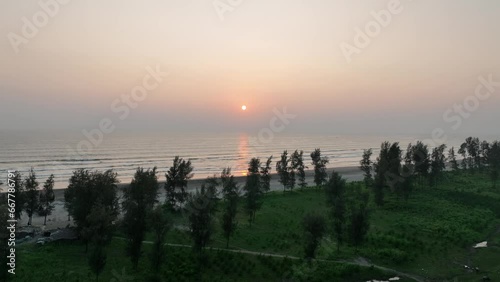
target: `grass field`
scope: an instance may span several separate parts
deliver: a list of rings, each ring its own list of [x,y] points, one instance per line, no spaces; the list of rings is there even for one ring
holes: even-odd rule
[[[415,188],[409,200],[398,199],[388,192],[385,205],[378,208],[370,202],[371,218],[371,227],[365,243],[357,249],[344,243],[338,252],[334,240],[328,237],[323,240],[317,256],[320,260],[310,267],[300,260],[228,252],[221,250],[207,250],[203,269],[199,269],[198,264],[190,249],[181,247],[167,247],[168,261],[162,268],[162,277],[167,281],[226,281],[365,281],[371,279],[386,279],[395,275],[370,267],[363,267],[322,260],[347,261],[361,261],[413,275],[432,281],[479,281],[486,274],[494,281],[500,280],[500,189],[494,190],[487,176],[479,173],[471,175],[464,173],[457,174],[447,173],[442,183],[433,188],[423,186]],[[230,242],[230,249],[268,253],[299,257],[303,257],[303,237],[301,221],[306,212],[315,211],[326,214],[327,210],[323,191],[315,188],[289,192],[274,192],[266,195],[261,209],[257,214],[255,223],[249,226],[246,216],[240,211],[238,230]],[[41,247],[28,245],[19,248],[19,267],[15,281],[48,281],[36,279],[43,277],[60,281],[89,281],[90,277],[84,246],[74,243],[61,243]],[[145,254],[141,260],[138,272],[133,272],[130,261],[124,255],[124,241],[116,237],[108,248],[108,261],[100,281],[131,281],[118,279],[123,270],[135,281],[144,281],[150,276],[148,255],[149,244],[145,244]],[[186,219],[180,214],[173,219],[176,227],[168,234],[167,243],[189,245],[191,241],[185,229]],[[214,248],[226,248],[218,220],[215,227],[217,231],[210,246]],[[349,197],[354,197],[356,189],[364,189],[360,183],[348,183]],[[488,248],[472,249],[473,244],[488,240]],[[464,265],[480,268],[480,273],[467,272]],[[146,240],[153,240],[149,233]]]

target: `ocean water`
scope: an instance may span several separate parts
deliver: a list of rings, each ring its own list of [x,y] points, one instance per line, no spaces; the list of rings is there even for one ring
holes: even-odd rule
[[[56,188],[65,188],[73,171],[79,168],[85,168],[91,170],[103,170],[112,169],[117,172],[120,182],[129,184],[137,167],[151,168],[157,166],[160,180],[165,180],[165,173],[171,165],[175,155],[191,160],[194,167],[194,178],[204,178],[220,172],[224,167],[231,167],[234,175],[245,175],[247,164],[252,157],[259,157],[263,160],[272,155],[275,162],[285,149],[292,153],[295,149],[304,150],[305,164],[310,164],[310,153],[316,148],[321,148],[323,154],[331,159],[328,167],[337,167],[358,166],[364,149],[372,148],[374,152],[373,161],[383,141],[399,142],[404,150],[408,143],[428,139],[430,136],[387,136],[292,134],[277,134],[271,139],[259,139],[257,135],[245,133],[217,134],[171,134],[163,133],[111,134],[105,135],[101,143],[89,148],[84,146],[82,151],[77,149],[82,140],[87,140],[82,134],[34,133],[9,133],[0,135],[0,171],[2,184],[0,188],[5,189],[7,170],[19,170],[25,178],[30,167],[34,168],[41,186],[49,174],[55,174]],[[465,137],[454,137],[446,141],[447,145],[456,147],[464,141]]]

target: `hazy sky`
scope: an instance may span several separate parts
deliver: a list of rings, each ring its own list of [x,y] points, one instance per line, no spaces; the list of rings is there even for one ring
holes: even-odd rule
[[[500,116],[500,86],[494,87],[490,98],[479,101],[478,110],[470,111],[456,131],[452,127],[457,122],[445,121],[442,115],[455,105],[470,101],[481,76],[500,82],[500,2],[496,0],[472,1],[459,0],[421,1],[401,0],[399,11],[362,48],[347,61],[340,46],[343,42],[355,47],[356,28],[365,30],[366,25],[375,19],[371,13],[386,9],[391,1],[337,0],[241,0],[219,0],[215,3],[237,3],[222,15],[215,10],[213,0],[154,0],[142,1],[120,0],[98,1],[64,0],[70,2],[62,5],[31,38],[23,37],[24,18],[32,23],[35,14],[43,21],[43,9],[37,1],[1,1],[0,10],[0,129],[65,129],[78,130],[95,128],[102,118],[109,117],[119,129],[134,130],[141,128],[162,131],[176,130],[231,131],[253,130],[267,126],[276,107],[298,115],[287,127],[291,130],[336,133],[426,133],[439,126],[451,133],[497,133]],[[112,102],[142,83],[147,67],[157,68],[170,74],[123,120],[111,108]],[[25,39],[15,49],[12,45],[12,32]],[[244,113],[240,108],[243,104],[249,107]],[[457,117],[452,111],[447,118]]]

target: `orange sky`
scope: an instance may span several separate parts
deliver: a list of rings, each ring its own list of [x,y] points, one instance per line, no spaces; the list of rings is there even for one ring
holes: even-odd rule
[[[386,122],[389,131],[425,131],[437,124],[441,124],[444,111],[473,93],[479,75],[494,74],[500,81],[500,17],[500,3],[496,1],[401,1],[402,10],[349,64],[339,47],[342,42],[352,43],[356,28],[362,28],[373,19],[371,12],[385,9],[390,1],[332,1],[264,0],[244,1],[221,20],[210,1],[181,0],[129,1],[73,1],[61,6],[58,12],[28,43],[21,45],[19,53],[15,53],[7,35],[13,32],[20,35],[23,26],[22,17],[30,18],[41,9],[36,2],[3,1],[0,11],[1,32],[0,59],[0,129],[65,128],[77,129],[94,125],[103,117],[116,115],[109,110],[111,102],[142,82],[146,66],[159,66],[171,74],[117,127],[130,129],[139,128],[230,130],[262,127],[270,118],[274,107],[287,107],[300,116],[292,127],[321,130],[326,125],[331,125],[331,130],[361,132],[371,129],[376,122]],[[462,130],[477,129],[477,124],[499,117],[500,95],[494,95]],[[243,104],[248,105],[248,112],[240,111]]]

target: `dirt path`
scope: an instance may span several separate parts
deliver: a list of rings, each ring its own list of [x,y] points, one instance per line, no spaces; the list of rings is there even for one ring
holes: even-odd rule
[[[325,262],[342,263],[352,265],[356,265],[366,267],[372,267],[388,272],[393,273],[399,276],[405,277],[418,282],[425,282],[426,280],[416,275],[401,272],[397,270],[373,264],[364,258],[358,257],[352,261],[346,260],[328,260],[318,259],[317,261]],[[303,259],[295,256],[291,256],[279,254],[267,253],[252,251],[241,249],[233,249],[215,248],[211,247],[206,249],[229,252],[245,254],[257,256],[265,256],[279,258],[285,258],[295,260],[300,260]],[[192,245],[174,244],[166,243],[165,246],[187,248],[192,248]],[[143,243],[148,244],[153,244],[153,241],[143,241]],[[119,237],[114,237],[123,240],[126,238]]]

